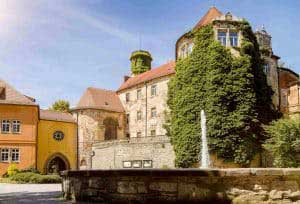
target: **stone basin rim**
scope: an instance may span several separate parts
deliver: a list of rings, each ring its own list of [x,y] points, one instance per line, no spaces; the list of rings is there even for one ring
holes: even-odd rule
[[[76,176],[89,176],[89,177],[93,176],[97,177],[98,176],[119,176],[117,175],[124,176],[161,176],[165,175],[170,176],[204,176],[209,177],[220,176],[218,177],[227,176],[257,176],[290,175],[296,175],[300,176],[300,168],[228,168],[224,169],[212,168],[207,169],[191,168],[181,169],[176,169],[106,169],[84,170],[69,170],[61,172],[61,177]]]

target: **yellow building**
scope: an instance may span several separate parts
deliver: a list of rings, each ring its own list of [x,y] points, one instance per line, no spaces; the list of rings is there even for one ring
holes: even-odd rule
[[[38,118],[39,108],[34,99],[26,96],[19,92],[6,82],[0,79],[0,177],[6,172],[9,165],[14,164],[20,169],[28,168],[36,166],[36,138],[37,134]]]
[[[77,163],[77,136],[77,127],[76,123],[71,114],[53,111],[45,110],[40,110],[40,120],[38,126],[37,151],[37,168],[40,172],[47,173],[55,173],[63,170],[70,169],[76,169]]]

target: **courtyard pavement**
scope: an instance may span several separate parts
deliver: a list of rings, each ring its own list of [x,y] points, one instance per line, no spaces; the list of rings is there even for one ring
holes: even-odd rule
[[[60,203],[70,203],[62,201],[61,184],[6,184],[0,183],[0,203],[6,204],[25,203],[43,204]]]

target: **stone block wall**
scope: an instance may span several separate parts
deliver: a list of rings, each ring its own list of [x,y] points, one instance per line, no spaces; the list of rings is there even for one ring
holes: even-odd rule
[[[278,203],[300,203],[300,169],[251,168],[241,169],[175,169],[169,170],[155,169],[132,170],[127,169],[117,170],[67,171],[63,173],[63,193],[65,198],[69,200],[82,201],[92,201],[108,203],[233,203],[237,204]]]
[[[173,148],[167,136],[157,136],[153,137],[132,138],[124,140],[107,141],[95,143],[93,147],[93,151],[95,152],[95,156],[93,157],[92,168],[95,169],[110,169],[123,168],[123,162],[128,162],[139,161],[143,164],[144,161],[150,161],[152,164],[151,168],[174,168],[175,152],[174,154]],[[143,168],[142,166],[139,168]]]
[[[117,139],[125,139],[125,118],[124,113],[114,112],[102,110],[92,109],[84,109],[82,110],[74,111],[73,114],[74,118],[77,120],[78,128],[78,150],[79,156],[78,154],[79,168],[82,169],[87,169],[91,168],[92,164],[91,158],[92,152],[92,148],[93,144],[100,141],[104,141],[105,127],[103,121],[107,118],[112,118],[118,120],[117,135]]]

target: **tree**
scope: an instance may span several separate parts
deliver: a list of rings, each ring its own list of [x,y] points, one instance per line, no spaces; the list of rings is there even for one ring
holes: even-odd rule
[[[69,112],[70,106],[69,102],[65,100],[57,100],[57,102],[56,100],[54,104],[52,104],[52,106],[48,109],[51,110],[63,112]]]
[[[272,120],[275,114],[271,107],[272,102],[271,100],[272,90],[267,84],[266,77],[263,71],[263,62],[261,58],[258,44],[249,24],[246,21],[233,25],[243,32],[243,39],[241,48],[235,48],[240,52],[240,56],[236,57],[231,54],[229,50],[222,46],[219,42],[214,40],[213,30],[211,25],[205,26],[194,32],[194,46],[193,51],[188,58],[178,60],[176,67],[176,72],[175,77],[171,79],[169,84],[168,103],[170,110],[170,115],[167,126],[167,131],[175,150],[176,158],[176,166],[181,167],[189,167],[199,161],[200,141],[200,113],[201,109],[205,110],[207,118],[207,133],[210,152],[216,153],[218,157],[244,165],[249,164],[255,154],[261,150],[261,144],[265,139],[263,129],[261,124],[266,124]]]
[[[273,122],[269,125],[264,127],[269,136],[264,145],[265,148],[273,155],[274,159],[273,163],[275,167],[300,167],[300,161],[298,156],[298,160],[296,155],[300,156],[299,155],[300,149],[300,119],[282,119]]]

